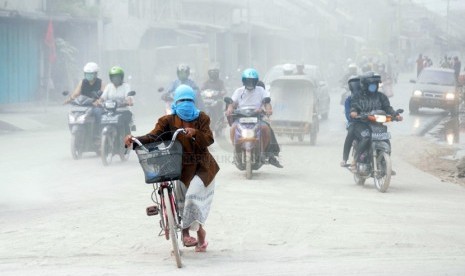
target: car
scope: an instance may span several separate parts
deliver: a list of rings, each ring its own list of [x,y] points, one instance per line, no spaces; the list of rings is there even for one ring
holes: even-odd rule
[[[303,72],[305,76],[306,75],[317,84],[317,89],[316,94],[318,101],[318,112],[321,116],[322,119],[327,119],[329,114],[330,106],[330,102],[329,87],[327,83],[323,78],[317,65],[305,64]],[[296,64],[289,64],[282,64],[276,65],[269,69],[265,76],[263,80],[267,89],[269,89],[271,82],[276,79],[286,74],[297,75],[297,68]]]
[[[410,82],[415,84],[413,90],[409,103],[409,109],[410,113],[414,114],[418,113],[420,108],[424,107],[431,108],[440,108],[451,112],[451,114],[456,114],[458,111],[460,99],[460,94],[456,82],[454,70],[450,69],[427,67],[422,70],[417,80],[410,80]]]

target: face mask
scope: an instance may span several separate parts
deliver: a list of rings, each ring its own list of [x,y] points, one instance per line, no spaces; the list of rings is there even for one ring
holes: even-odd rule
[[[370,84],[368,87],[368,91],[372,93],[376,92],[378,87],[377,84]]]
[[[94,80],[95,76],[93,73],[85,73],[85,79],[89,81],[90,81]]]
[[[178,78],[180,81],[184,81],[188,79],[188,74],[185,72],[182,71],[178,73]]]
[[[172,105],[172,109],[173,113],[177,115],[183,120],[189,122],[194,120],[198,118],[200,112],[196,107],[193,101],[181,101],[183,102],[173,103]]]
[[[244,82],[244,86],[247,91],[251,91],[255,89],[256,85],[256,81],[252,79],[246,79]]]
[[[122,84],[122,77],[118,75],[114,75],[116,76],[111,76],[110,80],[111,80],[112,83],[116,86],[118,86]]]

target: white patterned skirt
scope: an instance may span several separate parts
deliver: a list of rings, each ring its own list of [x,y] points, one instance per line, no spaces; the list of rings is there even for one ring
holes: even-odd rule
[[[181,213],[182,223],[182,228],[184,229],[188,228],[192,231],[198,231],[201,224],[204,225],[209,213],[214,193],[215,182],[214,180],[206,187],[201,179],[196,174],[193,179],[192,179],[188,188],[180,181],[177,181],[175,189],[175,193],[177,200],[179,212]]]

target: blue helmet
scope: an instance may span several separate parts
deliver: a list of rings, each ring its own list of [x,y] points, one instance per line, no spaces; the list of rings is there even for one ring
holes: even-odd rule
[[[180,100],[190,100],[194,102],[195,102],[196,95],[194,91],[191,87],[187,85],[181,84],[175,89],[174,96],[174,100],[173,98],[174,103],[175,103]]]
[[[249,69],[245,69],[242,74],[242,82],[245,87],[248,90],[254,90],[258,82],[259,78],[258,72],[255,69],[251,68],[247,68]]]

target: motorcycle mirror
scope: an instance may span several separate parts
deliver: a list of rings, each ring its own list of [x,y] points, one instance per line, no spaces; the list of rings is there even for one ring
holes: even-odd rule
[[[224,97],[224,102],[227,104],[232,104],[233,102],[232,98],[228,97]]]
[[[63,96],[67,96],[69,93],[69,91],[65,90],[67,91],[63,91],[62,94]]]
[[[158,88],[157,92],[158,91],[160,93],[164,91],[164,89],[165,88],[162,87]]]
[[[130,92],[129,91],[127,95],[129,96],[133,96],[137,94],[136,93],[135,91],[131,91]]]
[[[395,112],[399,114],[400,114],[404,112],[404,110],[403,109],[399,109]]]

